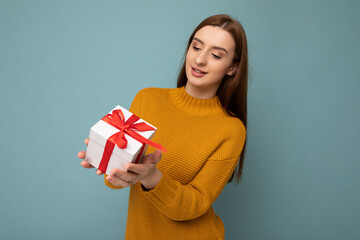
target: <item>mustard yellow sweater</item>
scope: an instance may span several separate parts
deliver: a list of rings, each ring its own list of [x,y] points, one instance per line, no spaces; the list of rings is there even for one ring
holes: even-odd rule
[[[218,98],[204,99],[197,99],[187,94],[184,87],[171,89],[155,88],[147,88],[140,91],[135,97],[129,110],[136,115],[158,128],[152,140],[162,145],[167,149],[167,153],[163,155],[157,166],[163,175],[161,180],[155,188],[146,192],[139,183],[132,185],[130,191],[126,234],[125,239],[132,240],[178,239],[185,240],[190,239],[198,240],[203,239],[210,240],[224,239],[225,231],[221,219],[215,214],[212,205],[228,181],[236,166],[243,147],[246,136],[246,130],[242,122],[237,118],[229,116],[223,109]],[[105,178],[105,184],[113,189],[120,189],[110,183]],[[155,151],[154,147],[149,146],[147,153]]]

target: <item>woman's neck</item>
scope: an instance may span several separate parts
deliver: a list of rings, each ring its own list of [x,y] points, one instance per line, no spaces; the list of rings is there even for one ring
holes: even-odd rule
[[[188,81],[185,86],[185,91],[191,96],[195,98],[202,99],[209,99],[215,97],[216,95],[217,90],[218,86],[201,87],[195,86],[190,83]]]

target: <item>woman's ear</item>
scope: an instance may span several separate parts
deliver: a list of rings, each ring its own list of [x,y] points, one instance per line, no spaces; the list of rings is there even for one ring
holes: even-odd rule
[[[227,73],[227,75],[231,76],[234,75],[234,74],[236,70],[237,66],[233,65],[229,68],[229,69]]]

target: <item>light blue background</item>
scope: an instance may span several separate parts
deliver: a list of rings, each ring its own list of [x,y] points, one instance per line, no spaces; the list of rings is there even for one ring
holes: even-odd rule
[[[189,35],[202,20],[213,14],[227,13],[239,20],[244,26],[248,40],[250,70],[248,100],[248,146],[241,185],[228,184],[215,204],[215,210],[224,221],[227,239],[261,240],[266,239],[282,240],[319,239],[335,240],[344,239],[350,240],[360,239],[359,223],[360,219],[360,156],[360,81],[360,1],[273,1],[263,0],[241,1],[22,1],[1,0],[0,5],[0,105],[1,109],[0,140],[1,167],[0,184],[0,239],[123,239],[127,213],[128,189],[115,191],[104,186],[103,177],[97,176],[93,170],[85,170],[80,166],[77,152],[85,149],[84,139],[88,136],[90,127],[118,103],[127,109],[138,90],[147,87],[174,87]]]

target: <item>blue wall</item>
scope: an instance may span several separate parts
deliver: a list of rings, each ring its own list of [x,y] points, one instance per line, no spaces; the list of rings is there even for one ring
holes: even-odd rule
[[[127,109],[138,90],[147,87],[174,87],[188,37],[199,22],[212,14],[226,13],[238,19],[244,26],[248,39],[250,70],[248,106],[248,145],[243,178],[240,185],[229,184],[215,203],[215,209],[225,223],[226,239],[262,240],[267,239],[285,240],[310,239],[360,239],[359,223],[360,219],[360,160],[360,93],[360,1],[271,1],[263,0],[241,1],[6,1],[0,0],[0,106],[1,110],[0,139],[1,166],[0,185],[0,239],[123,239],[127,212],[128,189],[114,191],[104,186],[102,177],[80,166],[77,152],[85,149],[84,139],[88,136],[90,127],[118,103]]]

